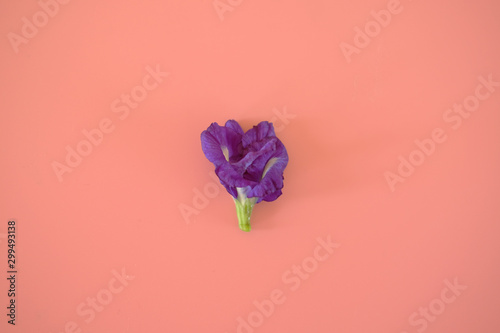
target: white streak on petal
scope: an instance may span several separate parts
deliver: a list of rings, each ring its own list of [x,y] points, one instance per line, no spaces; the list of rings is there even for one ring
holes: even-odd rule
[[[228,160],[229,162],[229,155],[228,148],[224,146],[221,147],[221,148],[227,162]]]
[[[273,157],[275,158],[272,158],[267,162],[262,175],[262,179],[264,178],[266,174],[273,165],[277,162],[278,158],[277,157]]]

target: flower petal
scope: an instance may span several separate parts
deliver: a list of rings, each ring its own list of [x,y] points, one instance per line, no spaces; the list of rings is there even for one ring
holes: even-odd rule
[[[253,143],[252,146],[244,150],[244,156],[238,163],[243,170],[249,180],[250,179],[259,182],[262,178],[264,169],[267,163],[272,157],[276,155],[276,149],[278,145],[279,140],[275,137],[269,137],[261,141]]]
[[[227,162],[218,166],[215,171],[220,180],[221,183],[234,198],[238,197],[237,188],[244,188],[253,186],[257,184],[257,182],[247,179],[243,175],[238,169],[237,167]]]
[[[247,148],[249,146],[253,143],[260,141],[268,137],[276,137],[273,124],[266,121],[262,121],[256,126],[249,130],[243,135],[242,140],[243,148]]]
[[[208,160],[209,160],[217,166],[229,160],[240,160],[242,150],[241,143],[242,131],[238,124],[239,130],[233,123],[229,128],[221,126],[216,123],[212,123],[208,129],[202,132],[201,136],[202,148],[203,151]]]
[[[283,144],[276,137],[276,149],[271,157],[266,161],[266,165],[262,168],[258,168],[261,170],[261,179],[258,184],[254,186],[247,194],[249,198],[254,197],[258,197],[257,203],[263,200],[265,201],[275,201],[281,194],[281,190],[283,187],[283,173],[288,163],[288,154]]]
[[[239,123],[234,120],[228,120],[225,125],[226,128],[230,128],[231,129],[235,132],[242,136],[244,135],[244,133]]]
[[[276,137],[273,125],[265,120],[244,133],[240,125],[235,120],[228,120],[224,127],[213,122],[208,129],[201,134],[202,149],[207,158],[216,166],[216,173],[224,187],[236,200],[239,196],[239,191],[243,191],[249,199],[253,198],[256,203],[262,201],[274,201],[282,194],[283,182],[283,172],[288,162],[287,152],[281,141]]]
[[[252,145],[243,150],[243,157],[235,164],[239,165],[244,172],[249,167],[255,164],[257,160],[262,160],[263,158],[267,161],[276,149],[276,141],[279,140],[275,137],[270,137],[258,142],[254,142]],[[260,163],[263,167],[265,163],[264,160],[264,164]]]

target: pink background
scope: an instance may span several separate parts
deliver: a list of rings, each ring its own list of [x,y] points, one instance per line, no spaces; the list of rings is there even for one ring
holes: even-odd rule
[[[0,3],[0,104],[0,252],[2,276],[6,275],[6,221],[17,220],[17,326],[7,325],[7,279],[0,283],[1,332],[242,332],[396,332],[499,332],[500,186],[500,86],[485,88],[477,77],[500,81],[500,4],[496,1],[402,1],[381,29],[371,13],[396,5],[391,1],[232,1],[229,10],[219,16],[211,1],[74,1],[51,8],[53,18],[43,13],[39,2],[23,0]],[[255,206],[251,233],[239,231],[233,201],[220,185],[214,186],[213,167],[201,151],[199,134],[214,121],[222,123],[231,118],[239,121],[246,130],[261,120],[273,120],[290,156],[283,196],[276,201]],[[96,129],[103,120],[114,129],[59,181],[53,163],[66,164],[67,147],[85,149],[84,130]],[[386,171],[397,175],[401,157],[422,163],[392,186],[385,180]],[[477,88],[483,101],[465,119],[447,112],[455,103],[474,102]],[[133,109],[120,102],[121,96],[132,92],[144,99]],[[35,19],[40,28],[24,28],[29,37],[16,47],[12,35],[23,39],[23,26]],[[341,246],[329,253],[317,244],[329,237]],[[440,128],[447,140],[430,146],[433,129]],[[347,58],[342,51],[342,43],[361,46]],[[415,139],[428,143],[429,157],[418,152]],[[370,43],[354,35],[368,23]],[[153,80],[146,69],[156,69],[170,75]],[[86,302],[93,297],[104,306],[94,311]],[[254,302],[268,306],[268,317],[261,315]],[[269,308],[272,291],[282,302]],[[123,270],[129,279],[119,282],[114,276]],[[151,90],[140,96],[143,79]],[[464,287],[457,291],[447,286],[455,282]],[[419,312],[431,307],[427,318]]]

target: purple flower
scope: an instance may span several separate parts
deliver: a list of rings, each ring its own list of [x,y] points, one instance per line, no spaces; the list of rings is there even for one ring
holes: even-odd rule
[[[205,155],[215,166],[215,172],[226,189],[233,197],[236,205],[240,228],[245,231],[250,231],[250,217],[254,204],[264,201],[274,201],[282,194],[283,182],[283,172],[288,162],[287,152],[282,142],[276,137],[272,123],[264,121],[246,132],[242,130],[241,126],[234,120],[228,120],[223,127],[214,122],[201,135],[202,149]]]

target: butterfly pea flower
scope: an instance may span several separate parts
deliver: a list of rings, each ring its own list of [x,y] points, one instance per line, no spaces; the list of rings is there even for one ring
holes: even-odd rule
[[[201,135],[202,150],[209,161],[215,165],[215,172],[221,183],[232,196],[235,203],[240,230],[250,231],[250,218],[254,205],[262,201],[274,201],[282,194],[283,182],[283,173],[288,161],[288,155],[285,147],[281,141],[276,137],[273,124],[266,121],[262,122],[245,132],[235,120],[228,120],[223,127],[214,122]]]

